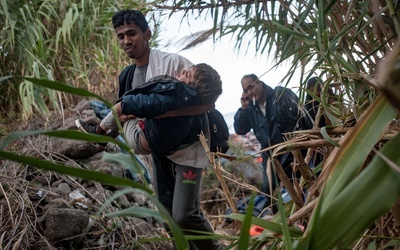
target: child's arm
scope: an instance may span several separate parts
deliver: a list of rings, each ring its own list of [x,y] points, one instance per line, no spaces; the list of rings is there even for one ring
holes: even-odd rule
[[[179,110],[194,105],[198,105],[199,101],[197,92],[187,84],[179,82],[173,82],[164,84],[160,82],[156,82],[141,88],[137,88],[131,93],[121,98],[121,106],[123,114],[130,114],[140,118],[149,117],[157,117],[169,111]]]

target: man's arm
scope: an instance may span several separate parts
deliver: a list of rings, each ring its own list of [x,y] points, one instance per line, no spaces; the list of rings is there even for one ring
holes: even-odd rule
[[[215,108],[215,104],[210,104],[208,105],[195,105],[186,107],[178,110],[174,110],[168,111],[163,114],[159,116],[156,117],[158,118],[163,118],[181,116],[188,116],[201,114],[211,110]]]
[[[249,111],[248,109],[239,108],[235,114],[234,119],[234,129],[236,134],[240,135],[244,135],[250,131],[252,127],[251,127]]]
[[[250,131],[251,129],[250,115],[249,113],[251,112],[249,107],[250,105],[250,101],[246,93],[242,93],[241,100],[240,98],[241,104],[241,106],[237,111],[234,116],[234,128],[235,132],[239,135],[244,135]]]

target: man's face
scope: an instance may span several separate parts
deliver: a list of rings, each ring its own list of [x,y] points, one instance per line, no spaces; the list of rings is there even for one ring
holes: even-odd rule
[[[194,81],[194,77],[196,70],[196,68],[194,67],[189,68],[191,69],[185,70],[184,70],[177,75],[176,78],[179,80],[188,84]]]
[[[261,88],[262,86],[259,80],[255,81],[250,77],[245,77],[247,78],[243,78],[241,82],[243,90],[244,93],[249,100],[254,100],[258,101],[262,93],[262,89]]]
[[[146,51],[149,49],[149,44],[148,42],[151,37],[151,33],[149,29],[144,32],[138,26],[134,24],[129,24],[125,23],[125,24],[116,28],[115,31],[121,47],[125,52],[129,58],[134,59],[139,59],[144,56]]]
[[[316,92],[315,91],[316,96],[320,97],[321,93],[321,91],[320,87],[317,87]],[[314,93],[315,89],[314,91],[315,88],[315,85],[311,85],[309,88],[310,91]]]

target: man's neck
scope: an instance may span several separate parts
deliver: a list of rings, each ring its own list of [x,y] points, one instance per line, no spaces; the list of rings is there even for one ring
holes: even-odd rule
[[[259,99],[258,102],[260,105],[265,105],[267,97],[267,93],[266,88],[263,87],[262,90],[262,94]]]
[[[137,67],[144,67],[142,66],[148,65],[149,62],[150,48],[147,48],[146,50],[140,58],[136,58],[134,61]]]

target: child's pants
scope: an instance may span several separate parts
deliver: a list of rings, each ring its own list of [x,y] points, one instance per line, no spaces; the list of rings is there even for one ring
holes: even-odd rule
[[[135,118],[125,122],[123,125],[123,128],[126,139],[126,143],[133,149],[135,154],[139,154],[146,155],[150,154],[151,152],[146,151],[143,147],[141,143],[141,138],[145,139],[145,135],[143,130],[144,126],[144,119],[139,118]],[[111,112],[101,121],[101,125],[107,128],[113,132],[111,133],[115,133],[119,130],[112,112]]]

